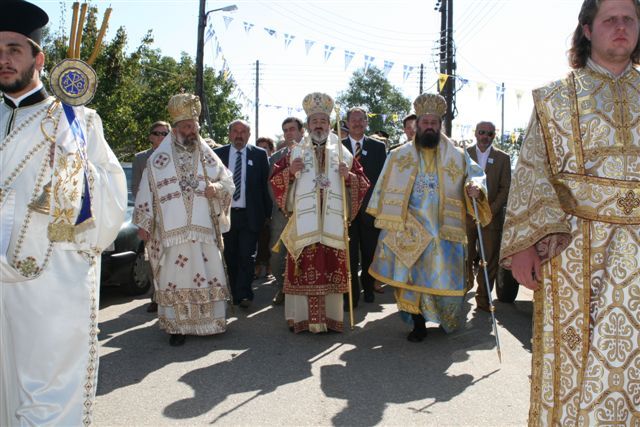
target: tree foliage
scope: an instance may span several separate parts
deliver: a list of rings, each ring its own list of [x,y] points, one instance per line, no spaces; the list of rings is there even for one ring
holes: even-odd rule
[[[411,110],[411,103],[409,99],[404,97],[399,89],[393,86],[384,75],[383,71],[375,67],[370,67],[366,70],[361,69],[354,72],[348,84],[348,89],[338,95],[337,101],[343,108],[343,114],[349,107],[361,106],[366,108],[369,113],[369,129],[370,133],[380,130],[387,132],[392,140],[396,140],[402,132],[402,119]]]
[[[495,144],[499,148],[504,151],[510,156],[512,165],[515,165],[519,155],[525,135],[525,129],[521,128],[516,128],[510,136],[503,135],[502,141],[496,140]]]
[[[194,93],[196,69],[194,61],[184,52],[179,60],[162,55],[160,49],[153,48],[152,31],[147,32],[137,48],[131,51],[127,49],[128,37],[125,27],[119,27],[111,41],[103,40],[101,50],[93,66],[98,76],[98,87],[96,95],[88,106],[97,110],[103,121],[105,137],[118,158],[123,161],[131,160],[134,154],[149,147],[147,136],[150,125],[157,120],[171,121],[166,107],[170,97],[182,91]],[[241,118],[240,105],[231,99],[234,86],[234,82],[226,79],[222,73],[206,67],[203,74],[205,95],[207,99],[212,123],[212,137],[217,141],[222,141],[226,137],[228,123],[237,118]],[[48,69],[66,57],[69,38],[62,29],[55,33],[47,31],[43,40]],[[96,43],[101,19],[95,6],[90,6],[83,31],[80,59],[87,60]],[[48,83],[46,73],[43,78],[46,87]],[[206,129],[202,129],[203,136],[209,136]]]

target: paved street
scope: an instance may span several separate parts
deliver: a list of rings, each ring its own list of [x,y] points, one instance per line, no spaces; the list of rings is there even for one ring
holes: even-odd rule
[[[365,426],[374,425],[493,426],[526,425],[529,397],[529,385],[532,294],[522,288],[515,304],[496,304],[503,360],[499,365],[489,314],[474,312],[471,293],[467,299],[468,322],[463,330],[448,336],[433,324],[428,324],[430,334],[423,343],[410,343],[405,338],[410,329],[398,317],[390,286],[372,305],[361,302],[356,311],[356,325],[353,331],[315,335],[290,333],[283,318],[283,308],[269,305],[275,290],[273,285],[256,281],[254,307],[247,311],[237,310],[231,315],[227,332],[221,336],[189,337],[183,347],[169,347],[167,335],[159,330],[155,316],[145,312],[148,297],[133,299],[124,297],[114,289],[103,290],[100,314],[101,355],[95,421],[97,426],[230,425],[308,426],[323,425]]]

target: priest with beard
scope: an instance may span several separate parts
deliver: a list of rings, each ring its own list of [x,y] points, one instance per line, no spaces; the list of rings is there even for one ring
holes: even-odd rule
[[[149,158],[141,179],[135,202],[133,221],[139,228],[138,235],[145,241],[153,274],[160,329],[170,334],[169,343],[172,347],[184,345],[187,335],[215,335],[226,331],[226,301],[229,297],[222,250],[221,234],[229,230],[231,197],[235,189],[232,174],[199,134],[200,101],[196,95],[181,93],[169,99],[168,110],[172,120],[172,129]]]
[[[304,98],[303,107],[307,115],[307,127],[310,135],[292,147],[289,155],[282,158],[275,164],[271,179],[275,201],[289,219],[281,237],[287,252],[286,269],[284,274],[285,316],[290,330],[296,333],[307,330],[313,333],[343,330],[343,294],[349,291],[346,246],[348,239],[344,218],[353,219],[357,214],[370,184],[360,164],[342,144],[339,138],[330,131],[330,117],[334,103],[330,96],[322,93],[311,93]]]
[[[374,278],[394,287],[397,305],[404,320],[414,327],[407,337],[410,342],[422,342],[427,336],[426,321],[438,323],[448,333],[457,330],[463,324],[462,313],[465,292],[466,214],[475,217],[471,198],[476,198],[481,225],[489,224],[491,217],[483,169],[441,132],[442,119],[447,109],[446,100],[438,94],[422,94],[413,102],[417,117],[415,139],[390,152],[366,210],[376,218],[375,225],[381,230],[375,255],[369,271]]]

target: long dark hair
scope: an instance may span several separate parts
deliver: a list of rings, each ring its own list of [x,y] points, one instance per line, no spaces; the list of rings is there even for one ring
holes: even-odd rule
[[[572,45],[568,52],[569,63],[572,68],[581,68],[585,66],[591,54],[591,43],[586,37],[583,30],[583,26],[587,25],[592,28],[595,17],[601,5],[604,0],[584,0],[578,18],[578,24],[573,34],[572,41]],[[640,64],[640,43],[637,42],[636,46],[631,55],[631,60],[633,64]],[[631,0],[636,7],[636,14],[640,20],[640,4],[639,0]]]

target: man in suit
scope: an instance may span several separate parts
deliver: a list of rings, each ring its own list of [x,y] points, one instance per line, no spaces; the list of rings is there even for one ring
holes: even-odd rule
[[[149,149],[136,153],[132,165],[132,173],[131,192],[134,200],[135,200],[139,187],[141,178],[147,164],[147,161],[150,156],[163,140],[170,132],[171,128],[170,124],[164,121],[156,121],[151,126],[148,138],[151,145]],[[147,307],[146,311],[152,313],[157,312],[158,306],[154,299],[154,294],[152,290],[151,301]]]
[[[369,180],[371,185],[365,196],[357,216],[353,220],[349,226],[351,283],[352,287],[354,308],[358,305],[361,284],[364,294],[364,301],[369,303],[374,302],[374,280],[368,271],[374,255],[378,239],[379,231],[374,225],[374,218],[365,211],[371,196],[371,192],[375,185],[384,165],[386,158],[386,147],[384,143],[364,135],[368,124],[367,113],[363,107],[351,107],[347,113],[347,124],[349,131],[347,138],[343,139],[342,143],[354,156],[362,166],[365,174]],[[345,295],[345,309],[348,309],[348,301]],[[358,276],[359,262],[361,266],[361,277]]]
[[[231,290],[234,304],[239,305],[243,308],[249,308],[253,299],[253,291],[251,286],[254,273],[258,236],[265,222],[271,213],[272,203],[268,191],[269,164],[266,151],[262,148],[247,144],[250,136],[250,126],[245,120],[234,120],[229,126],[229,144],[215,150],[215,152],[234,175],[235,191],[232,197],[231,208],[231,229],[223,235],[224,245],[224,255],[229,277]]]
[[[504,216],[511,179],[511,167],[509,155],[491,145],[495,136],[495,125],[490,122],[483,121],[477,124],[475,132],[476,144],[467,148],[470,157],[484,169],[487,179],[488,199],[492,215],[492,221],[486,226],[482,228],[483,245],[486,258],[490,289],[493,289],[498,267],[498,262]],[[482,266],[477,265],[477,278],[474,274],[474,268],[479,262],[479,248],[477,226],[471,218],[467,217],[468,258],[467,263],[467,290],[473,289],[474,277],[477,281],[478,285],[475,298],[478,310],[489,311],[489,301]]]
[[[282,158],[290,155],[291,148],[302,141],[304,134],[304,125],[301,119],[292,116],[286,118],[282,123],[282,127],[285,145],[277,151],[269,158],[270,170],[272,172],[276,163]],[[284,303],[284,294],[282,290],[284,281],[285,264],[287,251],[284,247],[280,247],[279,251],[272,253],[270,261],[271,271],[275,278],[278,290],[272,301],[274,305],[280,305]],[[271,232],[269,247],[271,248],[277,244],[286,225],[288,219],[276,204],[273,208],[270,225],[270,234]],[[271,186],[269,186],[270,194],[275,205],[275,198],[272,191]]]
[[[170,132],[171,128],[170,124],[164,121],[156,121],[151,126],[148,139],[151,144],[149,149],[136,153],[132,165],[132,179],[131,190],[134,201],[137,194],[142,174],[145,168],[146,168],[147,160],[150,156],[163,140]]]

